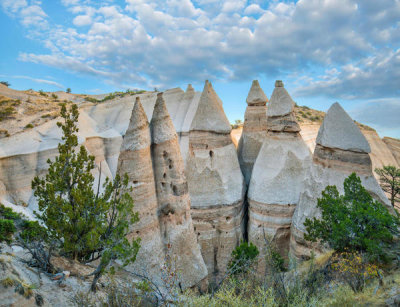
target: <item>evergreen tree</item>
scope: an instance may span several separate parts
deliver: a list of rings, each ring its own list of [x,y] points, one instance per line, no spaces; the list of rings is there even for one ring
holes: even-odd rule
[[[390,194],[390,200],[393,207],[395,206],[395,202],[400,202],[400,169],[399,169],[394,166],[388,165],[389,166],[384,166],[382,169],[378,168],[375,169],[375,172],[379,175],[380,179],[379,178],[381,187],[386,193]]]
[[[344,180],[344,195],[339,195],[336,186],[327,186],[322,193],[322,197],[318,199],[318,203],[317,207],[321,210],[321,219],[314,218],[310,219],[307,218],[304,224],[306,229],[305,239],[314,242],[320,239],[322,243],[328,243],[330,247],[337,251],[342,252],[346,250],[364,252],[373,260],[385,260],[385,249],[391,246],[393,242],[394,236],[399,234],[398,226],[400,225],[398,218],[390,214],[387,208],[377,201],[373,199],[366,189],[362,186],[360,178],[354,173]]]
[[[139,247],[139,239],[129,242],[126,238],[129,225],[138,221],[138,214],[133,212],[133,201],[128,192],[128,178],[125,174],[123,180],[118,174],[114,181],[106,179],[104,185],[104,192],[100,193],[99,186],[95,192],[95,179],[92,172],[95,168],[94,157],[89,154],[83,145],[78,148],[77,123],[79,114],[77,105],[73,104],[68,112],[64,103],[61,109],[62,122],[56,123],[63,131],[62,142],[58,146],[59,155],[52,161],[48,160],[49,168],[48,174],[43,178],[35,177],[32,183],[34,194],[38,200],[39,212],[35,213],[47,228],[46,235],[47,242],[55,242],[61,253],[70,258],[83,262],[91,261],[101,258],[100,268],[95,275],[96,282],[112,260],[117,258],[121,259],[127,264],[134,261]]]

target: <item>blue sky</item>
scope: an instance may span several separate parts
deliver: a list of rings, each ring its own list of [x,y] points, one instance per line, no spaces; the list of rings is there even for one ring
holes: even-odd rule
[[[334,101],[339,101],[353,118],[376,129],[381,136],[400,137],[400,0],[306,0],[294,1],[228,0],[45,0],[0,0],[0,79],[10,82],[12,88],[54,91],[70,88],[77,93],[101,93],[127,89],[165,89],[179,86],[184,89],[191,82],[197,90],[201,90],[205,79],[211,80],[224,105],[225,111],[231,121],[244,116],[245,100],[253,78],[258,80],[269,98],[272,92],[275,78],[283,80],[287,89],[297,103],[325,111]]]

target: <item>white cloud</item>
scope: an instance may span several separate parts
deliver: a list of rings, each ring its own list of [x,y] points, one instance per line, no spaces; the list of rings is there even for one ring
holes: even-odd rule
[[[75,17],[73,21],[73,24],[77,26],[86,26],[91,24],[92,22],[92,20],[90,16],[86,15],[80,15],[76,17]]]
[[[37,83],[45,84],[57,87],[57,88],[64,89],[65,87],[61,84],[57,82],[50,80],[43,79],[30,77],[31,76],[15,75],[10,76],[4,75],[0,75],[0,77],[10,78],[15,79],[25,79],[33,81]]]
[[[246,15],[259,14],[263,13],[265,11],[257,4],[252,4],[248,6],[247,6],[244,12]]]

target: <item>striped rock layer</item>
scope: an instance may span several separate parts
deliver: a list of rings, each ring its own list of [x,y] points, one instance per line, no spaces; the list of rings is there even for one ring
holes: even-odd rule
[[[171,261],[171,265],[177,270],[182,284],[184,288],[204,285],[207,281],[207,269],[201,254],[199,245],[194,232],[192,220],[190,212],[190,197],[188,191],[188,186],[184,171],[184,164],[179,147],[178,138],[161,93],[157,96],[157,99],[150,125],[152,138],[152,144],[151,149],[157,199],[161,238],[166,254]]]
[[[236,149],[232,142],[230,134],[231,128],[223,110],[221,102],[210,83],[206,82],[200,99],[198,108],[192,123],[189,135],[189,152],[186,169],[192,204],[191,209],[194,227],[204,260],[208,269],[210,282],[218,282],[224,274],[231,257],[232,250],[236,247],[242,237],[244,182],[237,156]]]
[[[381,189],[373,174],[371,160],[369,155],[370,149],[367,141],[353,121],[337,102],[331,106],[326,115],[319,131],[313,156],[313,162],[305,179],[305,184],[301,193],[299,203],[295,210],[293,217],[291,234],[290,251],[293,256],[298,259],[305,259],[309,258],[311,254],[311,250],[318,252],[323,250],[323,247],[317,244],[312,244],[304,239],[305,228],[304,223],[307,218],[320,217],[320,212],[317,206],[317,199],[321,197],[322,191],[329,185],[335,185],[338,189],[339,193],[344,194],[343,182],[351,173],[355,172],[360,177],[362,184],[371,195],[376,199],[387,206],[390,211],[394,212],[387,198]]]
[[[238,146],[238,154],[240,166],[247,186],[249,184],[254,164],[264,141],[267,135],[267,110],[266,103],[269,101],[261,88],[257,80],[254,80],[246,100],[248,105],[245,112],[243,131]]]
[[[135,262],[129,269],[144,275],[148,275],[159,283],[161,275],[161,265],[164,260],[164,251],[160,233],[160,226],[158,218],[158,206],[155,187],[152,161],[150,152],[151,140],[148,120],[141,103],[139,97],[137,97],[132,113],[129,125],[122,143],[118,166],[118,173],[122,175],[127,174],[129,179],[129,183],[132,188],[131,196],[134,200],[134,211],[139,213],[139,221],[131,226],[129,230],[128,239],[139,237],[141,239],[140,248]]]
[[[299,201],[299,196],[302,190],[307,171],[311,164],[311,153],[298,132],[299,128],[293,113],[294,103],[290,96],[284,88],[282,82],[277,81],[276,86],[271,97],[267,111],[268,119],[268,134],[255,162],[249,186],[248,195],[249,211],[248,234],[249,241],[253,242],[260,250],[260,255],[265,255],[266,244],[265,239],[272,240],[283,257],[287,257],[289,249],[292,216]],[[265,262],[264,257],[260,257],[258,271],[262,275],[265,271]]]

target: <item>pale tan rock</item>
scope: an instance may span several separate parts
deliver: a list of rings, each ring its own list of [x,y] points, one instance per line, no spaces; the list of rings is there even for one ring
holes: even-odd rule
[[[383,141],[387,146],[393,155],[396,160],[398,165],[400,166],[400,140],[398,139],[388,137],[384,137],[383,140]]]
[[[342,133],[341,144],[328,142],[325,140],[332,140],[330,137],[326,138],[317,138],[317,144],[313,156],[313,162],[305,179],[305,183],[300,196],[300,200],[295,210],[292,221],[290,249],[292,255],[298,259],[305,259],[309,258],[312,250],[317,253],[323,251],[323,246],[316,244],[312,244],[304,239],[305,228],[304,223],[307,218],[320,217],[320,212],[317,206],[317,199],[321,197],[322,191],[329,185],[335,185],[338,189],[339,193],[343,194],[343,181],[354,171],[360,178],[363,185],[372,196],[383,204],[393,213],[394,212],[387,198],[381,189],[372,172],[372,165],[370,157],[366,151],[369,149],[368,143],[353,121],[341,107],[336,104],[329,109],[325,118],[326,123],[321,125],[319,135],[331,136],[335,133],[329,130],[335,129],[335,125],[329,123],[338,121],[344,125],[352,127],[347,133]],[[331,144],[335,147],[326,147],[322,144]],[[337,147],[351,148],[351,150],[345,150]],[[352,143],[353,139],[357,141]],[[348,147],[347,144],[353,144]]]
[[[244,120],[243,131],[238,146],[238,154],[240,166],[247,186],[249,184],[254,163],[257,157],[263,143],[267,135],[267,115],[266,113],[267,109],[266,104],[268,101],[267,97],[261,88],[257,80],[254,80],[246,101],[248,105],[246,109]]]
[[[178,137],[176,133],[161,93],[159,92],[151,121],[152,151],[153,166],[158,206],[158,215],[160,223],[161,238],[164,246],[168,246],[173,259],[176,259],[176,267],[184,288],[196,286],[200,286],[207,277],[207,272],[193,228],[192,219],[190,213],[190,198],[188,190],[187,182],[184,171],[184,164],[181,155],[178,141]]]
[[[186,170],[192,204],[191,209],[194,226],[201,249],[203,257],[208,269],[210,282],[220,281],[225,272],[233,250],[237,245],[242,237],[243,207],[244,183],[235,147],[232,142],[226,117],[219,101],[209,82],[206,81],[197,112],[194,117],[195,120],[203,120],[204,110],[213,110],[213,120],[199,126],[196,122],[192,126],[189,135],[189,153]]]
[[[128,269],[144,275],[148,275],[153,280],[159,283],[160,279],[161,266],[164,260],[164,247],[161,239],[159,219],[158,218],[158,205],[155,187],[154,176],[151,155],[151,141],[150,130],[148,120],[141,103],[139,97],[137,97],[132,113],[128,128],[122,142],[121,150],[118,162],[118,172],[121,176],[128,175],[129,181],[129,185],[132,189],[130,194],[134,201],[134,212],[137,212],[139,216],[139,221],[129,227],[128,239],[141,238],[140,248],[135,262]]]
[[[298,125],[293,113],[294,102],[281,83],[277,81],[275,89],[268,106],[267,115],[270,109],[275,110],[285,110],[279,113],[270,113],[274,116],[268,116],[268,133],[255,162],[249,186],[248,195],[249,210],[248,233],[249,241],[254,243],[261,250],[260,255],[265,255],[265,236],[274,242],[282,256],[286,257],[289,249],[291,220],[296,206],[299,202],[299,198],[307,172],[311,164],[311,153],[298,132]],[[258,271],[261,275],[265,273],[265,263],[264,256],[260,256]],[[274,124],[270,126],[270,117]],[[286,118],[293,118],[289,123]]]

